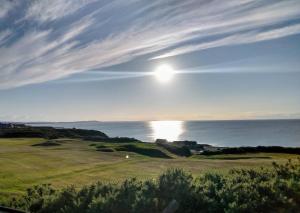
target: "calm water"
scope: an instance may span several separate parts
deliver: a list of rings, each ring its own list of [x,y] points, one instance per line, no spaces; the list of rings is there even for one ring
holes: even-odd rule
[[[266,120],[252,121],[246,120],[244,121],[161,121],[139,122],[97,122],[93,121],[89,122],[52,123],[33,124],[36,125],[41,125],[58,127],[90,129],[98,130],[102,131],[108,135],[113,137],[118,136],[134,137],[143,141],[152,142],[158,138],[163,138],[170,141],[179,140],[194,140],[200,143],[204,143],[221,146],[250,146],[267,145],[290,146],[300,146],[300,120]]]

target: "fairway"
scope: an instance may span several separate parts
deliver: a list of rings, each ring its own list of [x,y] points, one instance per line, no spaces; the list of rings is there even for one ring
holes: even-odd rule
[[[59,146],[31,146],[33,145],[45,142],[45,139],[0,139],[0,201],[5,199],[10,196],[22,194],[26,188],[39,184],[50,183],[56,187],[61,187],[69,185],[81,186],[99,181],[110,182],[117,182],[130,177],[136,177],[142,179],[154,178],[168,168],[181,168],[196,175],[208,170],[213,171],[225,172],[232,168],[270,166],[272,161],[284,162],[289,158],[296,158],[298,155],[280,154],[266,154],[260,153],[256,154],[205,156],[178,157],[159,147],[154,144],[141,144],[141,147],[154,149],[156,148],[172,158],[158,158],[126,151],[117,151],[111,152],[97,151],[95,145],[100,144],[104,146],[113,147],[118,144],[85,141],[68,139],[59,139]],[[128,159],[125,158],[128,154]]]

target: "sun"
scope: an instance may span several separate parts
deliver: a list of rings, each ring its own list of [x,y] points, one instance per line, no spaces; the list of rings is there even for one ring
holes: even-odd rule
[[[163,83],[166,83],[170,81],[173,77],[175,73],[173,68],[169,65],[165,64],[164,65],[160,65],[154,72],[154,76],[158,79],[157,80]]]

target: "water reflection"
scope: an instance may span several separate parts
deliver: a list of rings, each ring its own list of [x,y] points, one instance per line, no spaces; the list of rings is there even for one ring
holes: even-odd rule
[[[149,124],[152,131],[151,138],[152,136],[153,141],[155,141],[157,139],[166,139],[169,141],[174,141],[179,140],[180,135],[184,132],[184,127],[183,129],[184,123],[183,121],[150,121]]]

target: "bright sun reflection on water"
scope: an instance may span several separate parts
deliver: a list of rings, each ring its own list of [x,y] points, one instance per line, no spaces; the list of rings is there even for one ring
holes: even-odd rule
[[[152,137],[154,141],[157,139],[165,139],[169,141],[174,141],[179,140],[179,136],[184,132],[183,123],[185,122],[181,121],[151,121],[150,124],[150,126],[152,130]]]

